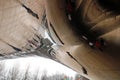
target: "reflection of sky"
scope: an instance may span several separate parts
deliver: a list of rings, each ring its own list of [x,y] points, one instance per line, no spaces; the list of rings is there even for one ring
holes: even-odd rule
[[[46,71],[48,76],[53,75],[57,73],[64,74],[68,76],[72,77],[76,76],[74,75],[77,73],[72,70],[64,66],[63,65],[56,62],[52,60],[40,57],[29,57],[25,58],[21,58],[15,59],[5,60],[4,63],[5,61],[4,71],[8,71],[14,67],[18,67],[16,68],[20,71],[18,72],[24,73],[29,67],[29,71],[34,74],[35,73],[39,70],[39,75],[42,75],[43,72]],[[57,45],[53,43],[53,42],[46,31],[42,30],[44,32],[42,36],[44,36],[44,38],[48,38],[53,44],[54,46]]]
[[[31,73],[35,73],[38,69],[40,73],[39,76],[41,73],[42,72],[47,71],[48,76],[49,75],[52,75],[57,73],[61,73],[62,75],[62,73],[68,75],[66,76],[74,77],[76,73],[77,72],[75,72],[72,70],[56,62],[52,60],[39,57],[31,57],[29,58],[23,58],[15,59],[7,60],[5,61],[5,65],[4,69],[9,69],[16,66],[17,68],[18,66],[19,71],[23,71],[27,70],[27,69],[29,65],[29,70]]]
[[[50,37],[49,36],[46,30],[45,33],[45,38],[47,38],[53,43],[52,48],[56,50],[58,50],[61,46],[54,43]]]
[[[55,46],[55,44],[49,36],[46,30],[45,32],[45,38],[48,38]]]

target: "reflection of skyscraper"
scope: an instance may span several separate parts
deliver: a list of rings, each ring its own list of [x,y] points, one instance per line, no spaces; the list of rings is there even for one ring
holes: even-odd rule
[[[53,44],[48,38],[46,38],[43,40],[43,44],[48,45],[51,47]]]
[[[53,56],[50,54],[52,52],[53,48],[51,46],[54,44],[47,38],[43,38],[42,37],[41,42],[42,45],[36,49],[38,51],[37,55],[44,57],[51,58],[51,60]]]

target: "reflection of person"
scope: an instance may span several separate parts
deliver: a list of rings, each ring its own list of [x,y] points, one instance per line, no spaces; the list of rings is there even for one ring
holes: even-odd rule
[[[74,11],[73,10],[73,6],[71,0],[67,0],[66,3],[66,12],[69,20],[71,21],[72,20],[72,16]]]
[[[73,12],[73,8],[70,2],[67,4],[67,9],[68,13],[72,13]]]
[[[68,14],[67,15],[69,20],[72,20],[71,17],[73,11],[72,6],[69,2],[67,5],[67,12]]]
[[[97,48],[102,51],[104,50],[102,49],[105,45],[104,40],[102,39],[98,39],[100,40],[96,40],[94,44],[96,48]]]
[[[101,46],[100,42],[97,40],[95,42],[95,46],[98,48],[102,47]]]
[[[71,15],[72,14],[68,14],[68,19],[71,21],[72,20]]]
[[[95,45],[91,42],[89,42],[90,47],[93,47]]]
[[[100,42],[102,46],[106,46],[105,40],[102,38],[100,38]]]

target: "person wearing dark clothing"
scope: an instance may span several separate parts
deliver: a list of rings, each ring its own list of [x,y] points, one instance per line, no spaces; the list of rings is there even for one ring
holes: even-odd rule
[[[66,13],[68,17],[69,20],[71,21],[73,19],[73,15],[75,7],[75,1],[67,0],[66,1]]]
[[[68,3],[67,5],[67,9],[68,13],[72,14],[71,13],[73,12],[73,8],[71,4],[72,3]]]
[[[99,41],[95,41],[95,45],[98,49],[99,48],[101,47],[101,43]]]
[[[68,19],[71,21],[72,19],[72,15],[73,9],[71,4],[69,3],[68,3],[66,8],[67,12]]]
[[[101,51],[103,51],[104,44],[104,40],[102,39],[98,39],[100,40],[96,40],[94,44],[94,46],[100,50]]]
[[[103,47],[106,46],[106,43],[104,39],[102,38],[100,38],[100,42]]]

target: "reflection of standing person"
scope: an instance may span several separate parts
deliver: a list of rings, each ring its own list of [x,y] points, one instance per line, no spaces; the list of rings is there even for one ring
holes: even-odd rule
[[[67,10],[69,14],[70,12],[70,15],[73,11],[73,8],[70,2],[67,4]]]
[[[102,38],[100,38],[100,42],[103,47],[106,46],[105,40]]]
[[[102,47],[101,46],[100,42],[96,40],[95,42],[95,46],[98,48]]]
[[[71,15],[72,14],[68,14],[68,19],[71,21],[72,20]]]
[[[71,21],[72,20],[73,8],[72,4],[70,0],[67,0],[66,3],[66,12],[69,20]]]
[[[72,17],[73,8],[72,10],[72,6],[69,2],[67,5],[67,12],[68,14],[67,15],[69,20],[71,21],[72,20],[71,15]]]
[[[100,41],[98,40],[96,40],[95,43],[95,47],[102,51],[103,51],[102,47],[103,47]]]
[[[68,19],[71,21],[74,19],[74,15],[75,5],[75,1],[77,0],[66,0],[66,11]]]

